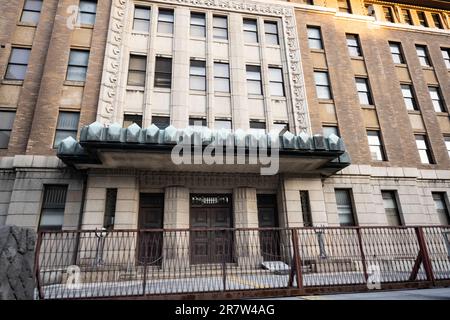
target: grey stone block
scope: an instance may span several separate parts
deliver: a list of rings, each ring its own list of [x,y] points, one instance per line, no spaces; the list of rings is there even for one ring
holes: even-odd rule
[[[35,284],[34,273],[34,257],[36,238],[36,234],[33,230],[21,228],[13,226],[0,227],[0,300],[32,300],[34,297]]]

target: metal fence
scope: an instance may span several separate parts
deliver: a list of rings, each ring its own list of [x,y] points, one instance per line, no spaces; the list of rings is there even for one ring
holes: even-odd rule
[[[293,288],[296,294],[316,289],[365,286],[369,289],[395,283],[407,286],[412,283],[422,283],[431,286],[441,281],[450,280],[450,226],[433,227],[372,227],[326,228],[228,229],[140,230],[39,232],[36,256],[36,272],[38,287],[35,298],[42,299],[103,298],[122,297],[156,298],[165,295],[187,295],[211,293],[228,294],[227,298],[238,291],[242,296],[275,289],[277,294],[288,295]]]

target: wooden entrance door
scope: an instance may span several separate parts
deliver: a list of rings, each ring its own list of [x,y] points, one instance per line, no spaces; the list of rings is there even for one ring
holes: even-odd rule
[[[145,230],[141,232],[138,241],[139,244],[138,249],[138,254],[139,262],[148,264],[149,265],[160,265],[162,260],[163,233],[160,231],[155,232],[151,230],[156,230],[163,229],[164,205],[164,194],[141,194],[140,199],[139,230]]]
[[[230,203],[219,204],[191,204],[190,225],[192,229],[209,229],[204,231],[192,231],[190,236],[191,248],[191,264],[214,263],[232,262],[233,236],[231,231],[214,231],[210,229],[217,228],[232,228],[231,196]],[[208,198],[215,197],[207,195]]]
[[[277,206],[277,202],[276,195],[257,195],[259,228],[279,228]],[[260,231],[260,246],[262,253],[264,261],[276,261],[280,260],[280,232],[277,230],[269,230],[265,231]]]

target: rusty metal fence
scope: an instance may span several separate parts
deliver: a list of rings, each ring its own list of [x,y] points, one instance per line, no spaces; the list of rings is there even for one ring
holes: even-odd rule
[[[431,286],[450,280],[450,226],[428,227],[352,227],[241,229],[134,230],[98,231],[75,231],[39,232],[36,255],[37,299],[76,299],[126,297],[133,298],[156,298],[169,295],[191,297],[214,293],[227,297],[258,295],[263,292],[279,295],[300,294],[332,288],[338,290],[343,287],[358,288],[387,287],[390,283],[408,287],[412,283]]]

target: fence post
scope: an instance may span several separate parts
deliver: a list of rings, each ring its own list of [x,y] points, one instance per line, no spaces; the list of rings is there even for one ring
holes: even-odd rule
[[[41,282],[40,275],[40,260],[39,260],[42,242],[42,231],[38,231],[37,238],[35,254],[35,264],[34,268],[35,270],[36,284],[38,291],[38,295],[40,300],[44,300],[45,297]]]
[[[299,251],[299,243],[298,238],[297,229],[292,229],[292,239],[294,255],[294,259],[295,275],[297,279],[297,287],[302,290],[304,289],[303,284],[302,270],[301,259]]]
[[[223,283],[223,292],[227,291],[226,290],[226,262],[228,250],[229,249],[227,245],[228,245],[229,239],[228,230],[225,230],[225,238],[224,249],[222,257],[222,265]]]
[[[427,280],[431,282],[433,286],[435,285],[435,281],[432,266],[427,248],[427,247],[424,235],[423,228],[421,227],[416,227],[415,229],[417,237],[420,250],[420,253],[422,257],[422,261],[425,271],[427,279]]]
[[[356,229],[357,233],[358,241],[359,245],[361,258],[362,262],[364,276],[367,282],[368,278],[368,274],[367,271],[366,260],[364,251],[363,246],[361,233],[361,229],[359,227]]]
[[[147,258],[148,253],[147,246],[148,245],[146,240],[145,237],[145,232],[144,235],[142,231],[139,231],[138,243],[140,250],[145,250],[144,259],[144,266],[143,285],[143,296],[146,296],[146,292],[147,272],[147,264],[148,256]],[[142,246],[142,240],[144,240],[144,246]]]

